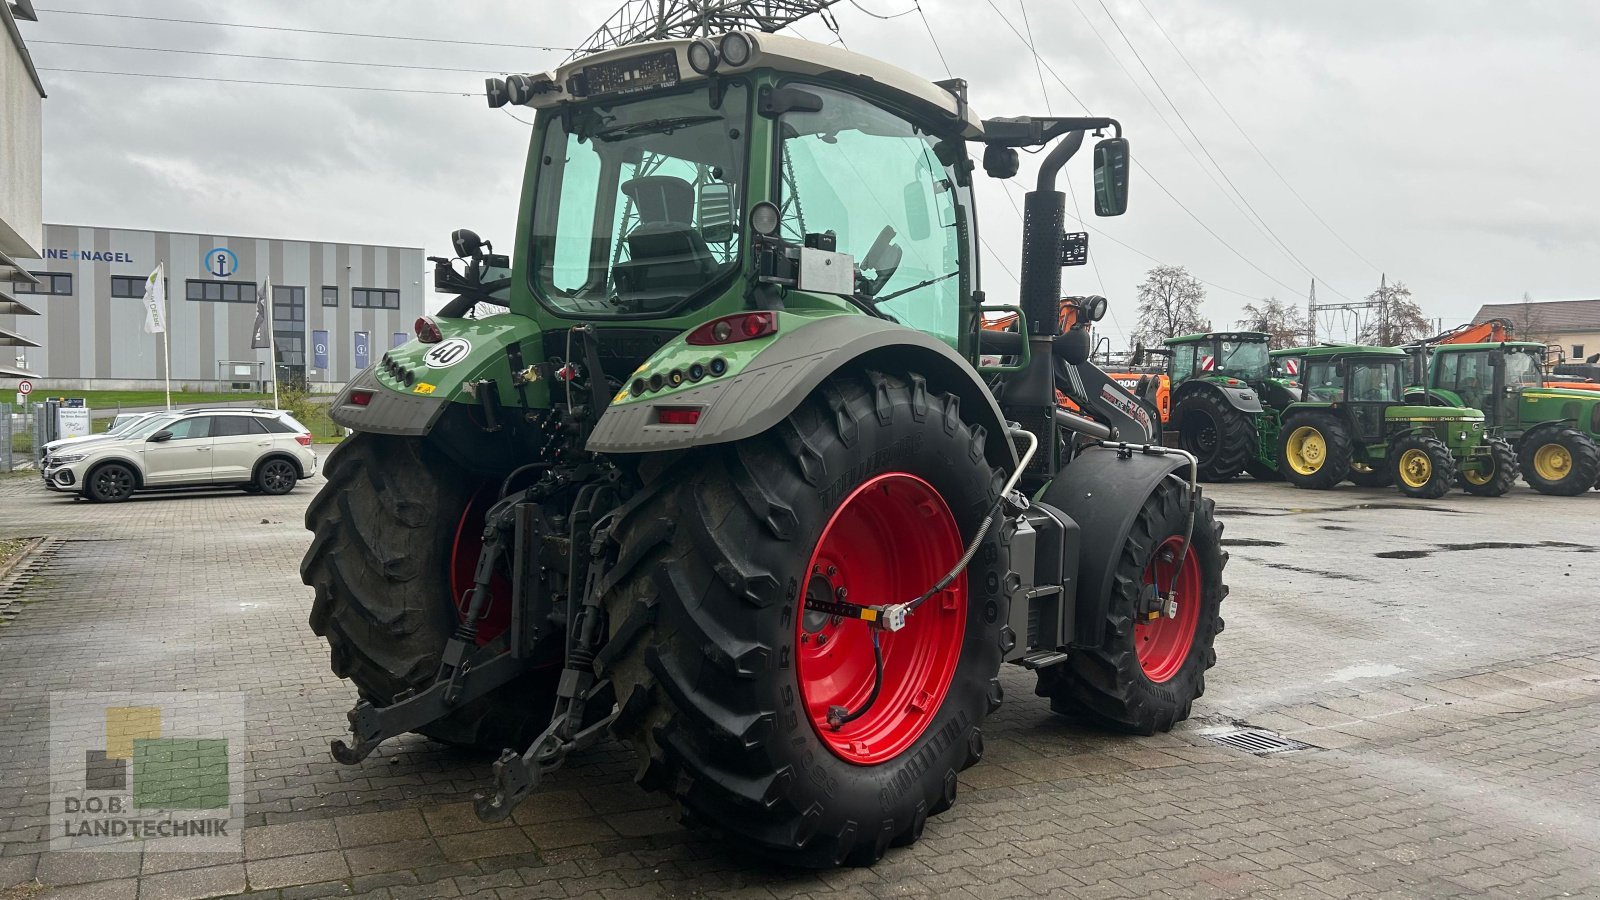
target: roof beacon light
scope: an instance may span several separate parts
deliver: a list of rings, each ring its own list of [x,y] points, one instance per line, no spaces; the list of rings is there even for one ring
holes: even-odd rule
[[[690,66],[695,72],[701,75],[710,75],[716,68],[719,62],[717,52],[708,40],[702,39],[696,39],[689,44],[685,52]]]
[[[414,326],[414,331],[419,341],[423,343],[440,343],[443,339],[442,332],[434,319],[428,316],[423,316],[416,319]]]
[[[741,32],[733,32],[724,36],[720,42],[720,53],[722,61],[731,67],[741,67],[750,62],[754,54],[754,43],[748,35]]]

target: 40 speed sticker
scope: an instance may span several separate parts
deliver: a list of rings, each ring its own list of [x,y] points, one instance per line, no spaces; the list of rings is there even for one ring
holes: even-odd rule
[[[430,368],[444,368],[452,366],[467,357],[471,350],[471,344],[463,338],[452,338],[436,345],[428,351],[424,358],[425,364]]]

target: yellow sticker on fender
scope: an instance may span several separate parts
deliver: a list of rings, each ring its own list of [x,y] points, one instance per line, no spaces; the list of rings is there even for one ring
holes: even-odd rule
[[[432,394],[435,390],[435,385],[423,382],[415,385],[414,389],[414,393],[421,394]]]

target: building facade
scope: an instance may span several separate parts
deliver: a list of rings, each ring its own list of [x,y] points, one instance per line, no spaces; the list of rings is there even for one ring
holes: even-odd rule
[[[1567,360],[1580,363],[1600,353],[1600,299],[1581,300],[1516,302],[1483,305],[1474,318],[1475,324],[1497,318],[1511,321],[1518,337],[1545,341],[1560,347]]]
[[[0,0],[0,95],[0,378],[19,377],[27,374],[13,362],[29,347],[30,341],[4,325],[2,320],[34,315],[34,309],[6,292],[6,281],[40,257],[43,240],[42,211],[42,102],[46,94],[17,22],[38,20],[29,0]]]
[[[173,387],[200,390],[259,387],[270,377],[269,349],[251,347],[256,317],[258,285],[270,279],[277,376],[281,383],[302,384],[314,391],[334,390],[410,334],[414,320],[424,313],[426,290],[422,249],[203,234],[45,224],[41,261],[27,267],[40,284],[13,281],[7,290],[40,314],[34,317],[0,315],[0,330],[13,332],[40,345],[20,350],[26,371],[42,388],[133,389],[161,386],[162,335],[145,334],[144,282],[160,263],[166,263],[168,342]]]

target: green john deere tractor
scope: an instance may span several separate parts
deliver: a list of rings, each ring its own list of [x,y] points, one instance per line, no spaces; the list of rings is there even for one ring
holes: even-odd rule
[[[1413,385],[1407,397],[1414,402],[1482,408],[1490,432],[1509,441],[1517,450],[1522,477],[1539,493],[1569,496],[1585,493],[1592,487],[1600,487],[1600,391],[1544,387],[1545,344],[1531,342],[1451,344],[1409,348],[1419,366],[1427,359],[1425,371],[1414,370]]]
[[[1092,364],[1086,326],[1060,333],[1061,266],[1086,250],[1086,237],[1068,241],[1057,175],[1094,132],[1096,214],[1120,215],[1126,202],[1129,149],[1114,119],[977,117],[959,80],[935,84],[856,53],[775,34],[741,30],[613,47],[540,74],[489,80],[489,105],[518,104],[535,110],[514,254],[505,256],[467,230],[454,233],[455,260],[435,259],[436,288],[458,296],[335,398],[329,416],[355,433],[333,452],[305,521],[315,537],[300,570],[315,592],[310,627],[329,642],[334,672],[356,684],[351,743],[334,742],[336,759],[356,764],[385,739],[409,732],[502,752],[477,814],[501,820],[572,753],[611,733],[633,745],[640,786],[669,794],[688,817],[763,855],[804,867],[874,862],[956,801],[957,773],[984,756],[983,720],[1002,703],[1001,663],[1032,668],[1053,710],[1137,734],[1172,728],[1202,693],[1224,598],[1222,533],[1186,454],[1151,444],[1140,405]],[[993,307],[978,285],[973,149],[990,177],[1014,177],[1020,150],[1043,150],[1036,188],[1027,194],[1020,306]],[[990,308],[1018,313],[1016,332],[984,332],[979,323]],[[1057,408],[1058,387],[1079,401],[1080,413]]]
[[[1141,351],[1165,355],[1171,387],[1171,412],[1166,425],[1166,443],[1196,456],[1202,480],[1227,481],[1245,470],[1262,480],[1276,479],[1272,449],[1276,440],[1276,421],[1263,406],[1262,397],[1270,378],[1269,335],[1256,332],[1225,332],[1188,335],[1165,340],[1163,348]]]
[[[1347,478],[1367,487],[1394,484],[1405,495],[1421,498],[1440,498],[1459,482],[1464,491],[1478,495],[1498,496],[1508,492],[1516,477],[1516,454],[1505,440],[1486,434],[1483,413],[1475,409],[1406,403],[1405,394],[1407,355],[1400,349],[1356,346],[1299,347],[1301,398],[1283,408],[1277,450],[1278,470],[1296,487],[1328,490]]]

